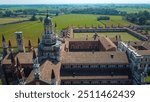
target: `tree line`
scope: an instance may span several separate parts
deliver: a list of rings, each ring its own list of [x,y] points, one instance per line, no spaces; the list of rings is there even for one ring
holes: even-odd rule
[[[141,11],[137,13],[133,13],[127,14],[125,18],[127,19],[125,20],[129,20],[127,21],[140,25],[150,25],[150,13],[147,11]]]
[[[109,15],[126,15],[127,13],[128,12],[121,11],[115,10],[117,9],[105,8],[87,8],[83,9],[75,9],[71,11],[71,13],[80,14],[96,14]]]

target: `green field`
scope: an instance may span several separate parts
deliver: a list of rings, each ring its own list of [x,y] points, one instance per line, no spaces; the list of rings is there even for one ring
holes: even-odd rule
[[[146,82],[150,83],[150,76],[149,76],[145,79],[145,83]]]
[[[13,22],[25,20],[29,19],[27,18],[0,18],[0,24],[8,23]]]
[[[120,35],[123,41],[140,41],[138,39],[131,35],[125,32],[117,32],[113,33],[115,32],[112,32],[108,33],[96,33],[100,36],[106,36],[112,38],[116,36],[116,35]],[[85,39],[87,36],[88,34],[88,38],[92,38],[94,33],[74,33],[74,38],[81,39]]]
[[[149,12],[150,12],[150,9],[148,8],[117,8],[117,10],[122,11],[126,11],[128,13],[137,13],[141,11],[145,11],[145,10]]]
[[[36,45],[37,44],[37,40],[39,36],[40,38],[43,31],[43,24],[37,21],[33,22],[29,21],[30,22],[26,22],[17,24],[12,24],[4,26],[0,26],[0,35],[4,34],[6,39],[9,40],[11,40],[13,48],[15,45],[16,47],[16,43],[15,36],[14,32],[18,31],[22,31],[24,35],[25,44],[27,45],[29,43],[27,43],[29,39],[32,41],[33,45]],[[1,35],[0,38],[2,37]]]
[[[101,15],[80,14],[70,14],[68,15],[64,15],[53,17],[52,19],[55,24],[56,21],[57,25],[57,32],[59,33],[62,28],[65,28],[72,25],[77,26],[93,26],[104,26],[104,24],[103,23],[107,23],[107,24],[108,26],[112,24],[115,25],[119,24],[122,25],[127,25],[132,24],[128,22],[123,20],[121,16],[110,16],[111,23],[108,23],[110,21],[105,21],[104,20],[102,24],[101,22],[97,21],[97,17]],[[0,26],[0,38],[1,39],[2,36],[1,35],[4,34],[7,40],[11,40],[13,48],[14,46],[15,48],[16,44],[15,36],[14,32],[18,31],[22,31],[24,35],[24,37],[25,45],[27,46],[29,38],[31,40],[32,44],[32,45],[36,46],[37,45],[37,41],[38,37],[41,37],[41,35],[43,32],[43,23],[41,23],[38,21],[27,21],[29,22],[25,22],[16,24],[11,24],[3,26]],[[1,40],[0,40],[0,44],[1,42]],[[1,48],[2,44],[0,46]]]
[[[70,25],[70,26],[72,25],[82,27],[84,27],[86,23],[87,28],[89,25],[89,27],[93,25],[94,26],[99,26],[97,25],[105,27],[104,26],[105,23],[107,25],[110,26],[113,24],[113,25],[117,25],[119,24],[123,26],[129,25],[133,23],[128,22],[124,20],[123,19],[121,16],[109,16],[110,18],[111,19],[107,21],[103,21],[101,22],[97,21],[97,17],[101,16],[102,15],[97,15],[81,14],[72,14],[68,15],[64,15],[52,18],[54,19],[52,20],[58,24],[58,30],[59,30],[66,27]]]
[[[2,82],[0,78],[0,85],[2,85]]]

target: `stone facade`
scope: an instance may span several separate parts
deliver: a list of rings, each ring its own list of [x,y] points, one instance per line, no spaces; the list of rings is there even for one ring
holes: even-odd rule
[[[23,38],[23,33],[21,32],[15,32],[17,44],[19,52],[25,52],[25,50]]]
[[[39,45],[38,49],[38,53],[39,61],[45,60],[48,59],[56,61],[59,61],[60,59],[59,55],[60,53],[60,46],[61,42],[56,39],[56,36],[54,32],[53,31],[53,26],[50,16],[49,18],[48,14],[44,21],[44,34],[42,36],[42,40]]]

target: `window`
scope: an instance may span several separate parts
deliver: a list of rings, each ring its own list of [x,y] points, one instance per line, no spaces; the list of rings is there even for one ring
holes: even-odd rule
[[[107,67],[112,68],[116,67],[116,65],[110,65]]]
[[[94,68],[98,68],[98,65],[92,65],[90,66],[89,64],[89,67]]]
[[[89,66],[87,65],[83,65],[83,68],[89,68]]]
[[[146,63],[148,60],[146,57],[145,59]]]
[[[101,65],[101,68],[106,68],[106,65]]]
[[[122,65],[118,65],[118,67],[122,68],[124,66]]]

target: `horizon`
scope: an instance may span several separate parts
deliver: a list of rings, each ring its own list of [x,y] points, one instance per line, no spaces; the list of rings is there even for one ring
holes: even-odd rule
[[[91,0],[93,1],[89,0],[43,0],[45,1],[37,0],[1,0],[0,3],[0,5],[31,5],[42,4],[49,5],[53,4],[51,5],[60,4],[150,4],[150,0],[141,0],[143,1],[139,0],[107,0],[103,1],[97,0]]]
[[[0,4],[1,5],[109,5],[113,4],[118,5],[142,5],[142,4],[146,5],[150,5],[150,3],[72,3],[68,4],[70,3],[66,3],[60,4],[62,3],[50,4],[38,4],[34,3],[36,4]]]

